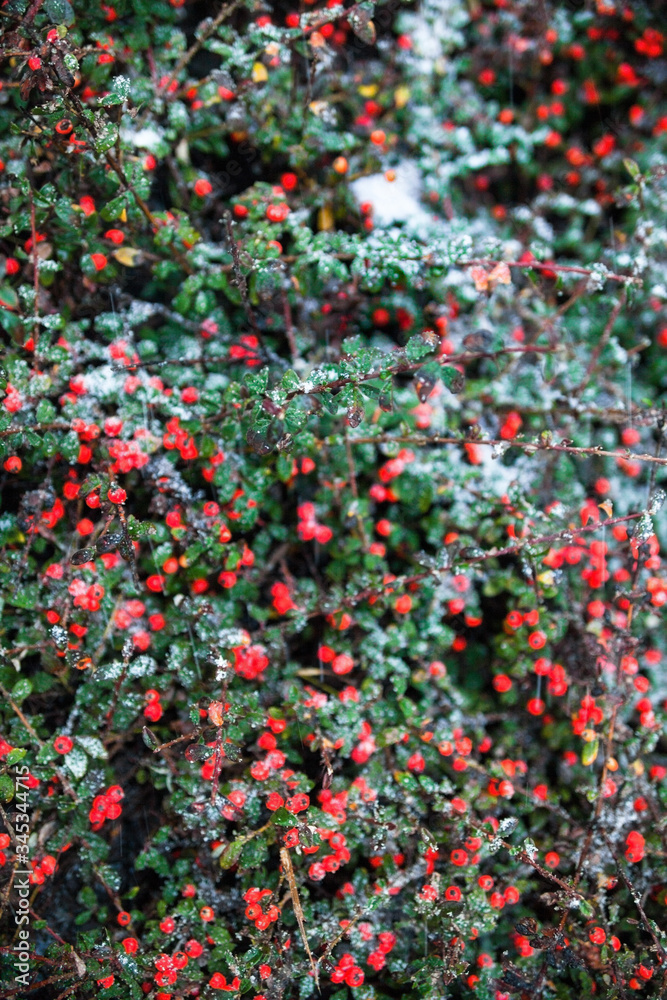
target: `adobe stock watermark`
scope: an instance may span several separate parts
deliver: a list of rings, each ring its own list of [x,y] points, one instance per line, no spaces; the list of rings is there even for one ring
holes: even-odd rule
[[[29,787],[28,783],[29,769],[27,765],[18,765],[15,770],[14,840],[18,866],[14,873],[14,886],[17,898],[15,913],[15,921],[17,928],[15,951],[15,983],[26,988],[29,986],[30,958],[30,880],[31,872],[28,861],[30,827],[29,818]]]

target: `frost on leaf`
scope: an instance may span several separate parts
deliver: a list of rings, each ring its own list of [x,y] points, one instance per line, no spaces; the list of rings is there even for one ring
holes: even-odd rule
[[[354,404],[347,411],[347,419],[350,426],[356,428],[362,422],[364,411],[360,405]]]
[[[94,559],[96,554],[95,550],[91,547],[87,547],[75,551],[70,558],[70,563],[73,565],[82,565]]]
[[[658,513],[662,507],[667,497],[667,493],[662,489],[657,489],[652,494],[649,500],[646,513],[649,515],[654,515]]]
[[[418,397],[421,403],[425,403],[433,389],[436,383],[435,373],[431,371],[426,370],[426,368],[422,368],[415,374],[415,389]]]
[[[654,533],[654,529],[652,520],[649,513],[645,511],[636,523],[633,534],[633,537],[639,542],[646,542]]]
[[[209,747],[205,745],[197,744],[191,744],[185,751],[184,757],[191,763],[202,762],[206,760],[215,752],[213,747]]]
[[[376,39],[376,34],[375,27],[372,20],[373,9],[373,5],[369,3],[359,3],[348,16],[348,21],[356,36],[363,42],[368,45],[374,44]]]

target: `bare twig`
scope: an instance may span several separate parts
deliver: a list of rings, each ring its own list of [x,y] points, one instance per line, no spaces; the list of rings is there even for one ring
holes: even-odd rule
[[[372,435],[350,439],[351,444],[362,444],[391,442],[424,446],[438,444],[463,445],[473,443],[477,446],[511,448],[519,448],[531,455],[537,452],[558,452],[583,456],[590,455],[620,459],[624,461],[634,461],[663,466],[667,465],[667,459],[656,455],[634,453],[625,448],[614,452],[597,446],[580,447],[564,444],[552,444],[545,441],[534,443],[515,439],[511,441],[500,439],[467,439],[462,437],[410,434],[412,435]]]
[[[242,0],[234,0],[230,4],[223,6],[214,19],[202,22],[197,30],[196,39],[187,51],[182,56],[171,73],[170,82],[177,81],[177,77],[188,65],[206,41],[217,29],[238,7],[242,6]]]
[[[303,943],[308,956],[315,983],[319,992],[319,968],[313,957],[309,944],[306,933],[303,910],[300,902],[296,880],[290,854],[288,848],[281,846],[280,851],[281,861],[287,880],[292,900],[294,910]]]

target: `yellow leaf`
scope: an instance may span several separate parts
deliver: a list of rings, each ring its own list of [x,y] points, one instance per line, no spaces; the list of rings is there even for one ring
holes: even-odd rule
[[[606,513],[608,517],[611,517],[613,513],[613,505],[610,500],[606,500],[597,506]]]
[[[597,758],[599,746],[599,741],[597,738],[590,742],[585,744],[582,751],[582,763],[586,766],[592,765]]]
[[[395,106],[400,109],[404,107],[408,102],[410,98],[410,91],[408,87],[403,84],[396,89],[394,96]]]
[[[127,267],[136,267],[141,261],[142,256],[142,251],[129,247],[121,247],[113,251],[112,255],[118,262]]]
[[[318,116],[328,107],[327,102],[323,101],[314,101],[309,104],[309,109],[313,113]]]
[[[361,85],[358,89],[359,95],[365,98],[372,98],[376,96],[379,88],[377,84],[368,84],[366,85]]]
[[[252,69],[252,80],[256,83],[262,83],[268,81],[268,72],[266,67],[261,62],[255,62]]]
[[[331,231],[334,227],[334,221],[333,212],[330,205],[324,205],[319,210],[317,219],[319,231]]]
[[[121,212],[119,217],[119,221],[126,223],[127,221],[127,211],[124,207]]]

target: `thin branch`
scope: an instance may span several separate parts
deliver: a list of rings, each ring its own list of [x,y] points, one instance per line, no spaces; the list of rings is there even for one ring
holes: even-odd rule
[[[261,337],[253,310],[248,297],[247,287],[247,283],[241,267],[241,261],[238,246],[234,234],[233,222],[231,213],[227,209],[223,214],[227,235],[233,262],[233,269],[235,282],[241,298],[246,317],[255,335],[261,340]]]
[[[467,439],[460,437],[431,436],[414,434],[415,435],[381,435],[350,438],[350,444],[384,443],[391,442],[421,446],[436,444],[447,444],[463,446],[467,444],[505,448],[519,448],[529,454],[540,452],[558,452],[583,456],[590,455],[615,458],[625,461],[636,461],[663,466],[667,465],[667,458],[644,453],[638,454],[625,449],[614,451],[606,450],[598,446],[581,447],[563,444],[552,444],[544,442],[533,443],[516,440],[509,441],[501,439]]]
[[[599,358],[611,335],[615,323],[620,313],[627,301],[627,287],[622,288],[618,299],[608,318],[607,322],[601,335],[591,352],[591,354],[584,378],[579,386],[575,389],[574,394],[578,396],[584,391],[594,372]]]
[[[501,548],[494,547],[477,555],[457,554],[453,560],[456,565],[464,565],[480,563],[493,558],[518,555],[525,546],[542,546],[604,527],[612,527],[618,524],[643,517],[643,511],[585,525],[579,528],[565,528],[552,534],[535,537],[527,536],[514,545]],[[325,615],[336,614],[341,611],[352,608],[371,597],[378,597],[384,595],[386,587],[369,587],[342,599],[336,608],[316,608],[304,614],[305,621]],[[421,582],[428,578],[451,571],[451,564],[407,576],[397,578],[390,582],[391,593],[398,588]],[[262,635],[264,625],[251,633],[251,637]],[[292,619],[284,619],[279,628],[289,627]]]
[[[169,82],[177,81],[177,77],[188,65],[206,41],[217,29],[238,7],[242,6],[242,0],[234,0],[229,5],[223,6],[214,19],[209,21],[205,20],[199,26],[196,32],[196,40],[184,54],[178,62],[171,74]]]
[[[480,258],[471,260],[455,261],[456,265],[461,267],[480,266],[488,266],[493,267],[503,263],[510,268],[514,267],[531,270],[562,272],[590,276],[598,273],[595,269],[578,266],[561,265],[554,263],[542,263],[535,261],[526,262],[516,261],[508,262],[491,258]],[[601,276],[606,280],[616,281],[626,284],[642,284],[641,279],[608,271]]]
[[[641,903],[641,898],[639,894],[634,888],[624,869],[616,852],[608,837],[607,833],[603,830],[602,835],[613,858],[620,877],[630,894],[639,912],[642,923],[652,939],[657,952],[660,957],[660,961],[663,966],[667,957],[667,953],[663,945],[659,940],[652,925],[647,916]]]
[[[292,900],[293,907],[302,940],[307,953],[316,986],[319,992],[319,968],[313,957],[306,933],[303,910],[300,902],[296,880],[290,854],[288,848],[280,847],[280,856],[287,880]]]

